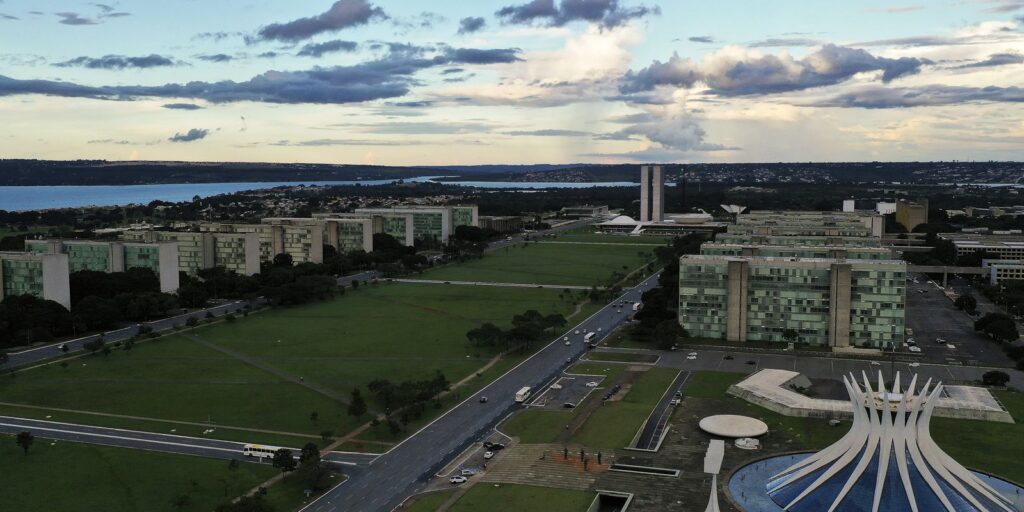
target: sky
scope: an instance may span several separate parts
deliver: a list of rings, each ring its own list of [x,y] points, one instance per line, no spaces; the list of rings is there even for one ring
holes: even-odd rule
[[[125,0],[100,3],[65,0],[0,0],[0,158],[306,162],[395,165],[453,165],[553,163],[1024,160],[1024,0],[861,1],[519,0],[432,1],[392,0]]]

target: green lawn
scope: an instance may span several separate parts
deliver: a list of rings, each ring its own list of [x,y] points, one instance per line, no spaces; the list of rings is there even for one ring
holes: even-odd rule
[[[406,507],[399,509],[403,512],[436,512],[438,508],[454,494],[454,490],[435,492],[429,494],[425,494],[415,498],[415,500],[411,500]]]
[[[188,495],[187,503],[180,511],[206,512],[273,476],[277,471],[270,467],[243,462],[236,471],[228,471],[228,461],[153,452],[96,446],[62,441],[51,445],[51,441],[37,438],[25,457],[12,436],[0,435],[0,474],[6,475],[3,491],[0,495],[0,510],[11,511],[110,512],[160,511],[175,512],[170,500]]]
[[[473,487],[448,510],[452,512],[477,512],[481,511],[500,512],[542,511],[560,512],[586,511],[596,496],[592,492],[533,486],[506,484],[497,485],[489,484],[478,484]]]
[[[589,226],[559,233],[556,237],[541,239],[545,241],[580,242],[595,243],[613,243],[629,245],[654,245],[652,246],[665,245],[672,237],[655,236],[631,236],[612,234],[603,234],[596,231],[596,228]]]
[[[354,424],[335,401],[298,385],[283,381],[277,377],[178,335],[137,344],[131,352],[115,351],[106,356],[96,355],[71,360],[66,368],[53,364],[0,378],[0,401],[50,407],[195,422],[210,422],[221,425],[256,428],[317,435],[323,430],[330,429],[341,432],[342,426]],[[196,428],[162,425],[155,429],[166,433],[172,427],[187,435]],[[320,415],[316,424],[309,419],[314,410]],[[47,413],[55,416],[51,419],[63,418],[68,413]],[[104,419],[93,418],[92,424],[103,424]],[[262,440],[257,434],[244,439]],[[119,420],[113,426],[122,426],[126,420]],[[83,417],[67,418],[76,421]]]
[[[589,286],[606,286],[613,272],[625,274],[634,270],[650,261],[650,257],[637,255],[641,252],[651,254],[653,247],[641,247],[626,245],[609,245],[603,246],[542,243],[528,243],[526,247],[520,246],[487,252],[483,258],[456,265],[450,265],[424,272],[422,278],[446,280]]]
[[[653,368],[641,374],[621,400],[605,402],[597,408],[572,438],[574,442],[593,448],[615,449],[628,447],[636,434],[678,373],[676,369],[660,368]]]

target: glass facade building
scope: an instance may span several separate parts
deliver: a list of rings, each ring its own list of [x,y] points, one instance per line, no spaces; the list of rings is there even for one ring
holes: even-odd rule
[[[24,252],[0,252],[0,301],[9,296],[24,295],[31,295],[42,299],[55,301],[70,310],[70,298],[68,255],[62,253]]]

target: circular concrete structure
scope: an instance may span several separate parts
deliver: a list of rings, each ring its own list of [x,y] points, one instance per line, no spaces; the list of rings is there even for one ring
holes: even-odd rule
[[[757,419],[745,416],[731,415],[716,415],[703,418],[699,423],[699,427],[705,432],[715,436],[731,438],[754,438],[765,434],[768,430],[767,424]]]

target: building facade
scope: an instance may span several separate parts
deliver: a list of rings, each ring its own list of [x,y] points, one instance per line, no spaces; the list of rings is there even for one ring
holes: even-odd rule
[[[257,233],[229,233],[148,231],[128,231],[122,234],[124,241],[149,242],[169,242],[175,244],[177,252],[178,271],[193,275],[200,270],[219,267],[244,275],[254,275],[260,273],[260,241]]]
[[[640,182],[641,190],[641,203],[640,222],[662,222],[664,219],[664,176],[662,166],[641,166],[641,178]]]
[[[927,199],[920,199],[915,201],[901,200],[897,202],[895,212],[895,220],[905,228],[908,232],[912,232],[917,226],[928,222],[928,212],[929,204]]]
[[[372,229],[371,238],[373,233],[386,233],[405,245],[412,246],[418,241],[445,244],[458,226],[479,226],[478,206],[472,205],[444,206],[432,206],[414,205],[388,208],[358,208],[354,212],[342,213],[317,213],[312,216],[317,219],[357,219],[370,221]]]
[[[813,246],[783,246],[706,243],[701,245],[701,254],[723,256],[761,256],[787,258],[825,258],[863,260],[884,260],[895,259],[892,251],[886,248],[878,247]]]
[[[978,252],[983,252],[994,255],[1003,260],[1024,260],[1024,236],[1016,235],[995,235],[964,233],[939,233],[938,238],[952,242],[956,249],[957,257],[966,256]]]
[[[271,262],[277,254],[286,254],[291,256],[293,263],[323,263],[323,227],[317,224],[244,224],[222,223],[204,223],[199,226],[200,232],[245,234],[250,233],[255,234],[259,241],[260,261]]]
[[[9,296],[30,295],[46,300],[51,300],[60,304],[70,311],[71,305],[68,255],[61,253],[44,253],[0,252],[0,301]]]
[[[832,247],[881,247],[881,239],[873,237],[853,236],[808,236],[740,234],[732,232],[727,232],[715,235],[715,241],[722,244],[737,245],[800,246],[819,247],[823,246]]]
[[[691,336],[737,342],[753,341],[785,343],[784,333],[790,330],[797,331],[799,342],[836,348],[856,346],[881,348],[903,343],[906,263],[894,260],[859,260],[824,258],[787,258],[754,256],[687,255],[680,259],[679,286],[679,323]]]
[[[609,209],[607,205],[578,205],[576,206],[563,207],[560,212],[563,217],[578,218],[578,219],[589,218],[603,218],[609,216]]]
[[[523,230],[523,221],[522,217],[516,216],[480,216],[479,219],[480,228],[493,230],[499,233],[516,233]]]
[[[81,271],[122,272],[132,268],[145,268],[150,270],[159,278],[161,291],[168,293],[176,292],[179,285],[178,262],[178,248],[175,242],[132,242],[89,240],[73,240],[51,239],[36,240],[26,239],[25,244],[25,251],[36,253],[62,253],[68,255],[69,273]]]

